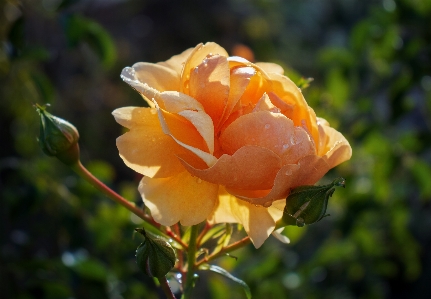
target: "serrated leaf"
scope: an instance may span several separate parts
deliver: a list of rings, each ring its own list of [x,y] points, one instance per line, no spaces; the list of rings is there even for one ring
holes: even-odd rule
[[[198,269],[202,270],[206,270],[214,272],[224,276],[225,277],[231,280],[240,285],[243,289],[246,295],[247,299],[251,299],[252,297],[250,289],[248,285],[242,280],[234,276],[226,270],[220,267],[215,265],[204,264]]]

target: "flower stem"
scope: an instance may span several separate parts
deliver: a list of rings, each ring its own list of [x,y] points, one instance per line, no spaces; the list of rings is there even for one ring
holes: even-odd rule
[[[191,227],[190,238],[188,246],[187,261],[187,273],[186,278],[184,292],[182,299],[189,299],[191,295],[191,290],[193,289],[195,269],[196,269],[195,265],[197,248],[196,246],[198,234],[198,225],[195,225]]]
[[[210,261],[216,259],[225,255],[228,253],[237,249],[245,246],[251,243],[251,239],[247,236],[242,239],[227,246],[222,248],[221,250],[206,257],[195,264],[197,268],[201,265]]]
[[[70,167],[74,170],[74,171],[106,196],[127,209],[160,231],[161,234],[165,235],[165,233],[161,231],[161,225],[156,222],[148,215],[141,209],[134,204],[130,202],[111,189],[103,183],[84,167],[80,161]],[[184,246],[182,240],[174,234],[170,234],[169,237],[173,239],[178,243]]]
[[[167,298],[168,299],[176,299],[175,295],[173,294],[171,289],[170,288],[169,284],[165,276],[161,277],[159,277],[157,278],[160,284],[160,286],[165,294]]]

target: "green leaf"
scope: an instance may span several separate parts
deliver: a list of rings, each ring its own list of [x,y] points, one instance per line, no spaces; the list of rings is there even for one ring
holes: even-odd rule
[[[247,299],[251,299],[252,297],[250,289],[248,285],[242,280],[234,276],[226,270],[220,267],[215,265],[204,264],[199,267],[200,270],[206,270],[214,272],[224,276],[225,277],[231,280],[240,285],[243,289],[247,297]]]
[[[209,240],[213,238],[215,238],[216,235],[219,236],[221,235],[217,235],[221,232],[224,233],[223,231],[225,227],[225,225],[223,224],[219,224],[214,226],[210,229],[208,231],[204,236],[201,241],[201,244],[203,244]]]
[[[311,224],[319,221],[326,216],[326,211],[329,197],[331,197],[335,190],[335,186],[345,186],[345,180],[342,178],[336,178],[331,184],[320,186],[301,186],[293,189],[286,200],[286,205],[283,212],[283,220],[286,225],[296,225],[300,227],[304,226],[306,224]]]
[[[82,42],[88,43],[93,50],[94,50],[101,60],[103,65],[107,68],[111,67],[114,63],[116,59],[116,49],[113,41],[109,34],[101,25],[90,19],[75,15],[71,15],[66,18],[64,22],[64,28],[70,46],[75,46]]]
[[[138,266],[141,270],[151,277],[155,277],[159,278],[164,276],[174,267],[176,259],[175,252],[169,243],[157,236],[153,236],[149,233],[148,233],[143,229],[134,229],[143,235],[145,239],[144,242],[139,245],[136,252],[136,258]]]

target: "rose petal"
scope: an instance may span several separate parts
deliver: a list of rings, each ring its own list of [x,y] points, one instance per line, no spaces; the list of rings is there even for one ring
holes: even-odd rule
[[[281,155],[283,160],[283,165],[290,164],[296,164],[303,157],[310,155],[316,155],[316,151],[314,143],[310,138],[310,136],[303,128],[299,127],[294,127],[294,132],[289,138],[289,142],[283,144],[282,149]]]
[[[228,57],[226,50],[217,44],[212,42],[209,42],[204,45],[202,44],[197,45],[192,51],[188,57],[184,65],[181,78],[181,87],[180,91],[186,94],[189,94],[189,85],[190,75],[194,68],[200,64],[201,64],[204,59],[209,55],[211,56],[217,54],[223,56]]]
[[[205,151],[206,144],[204,140],[198,131],[190,121],[179,115],[173,114],[161,109],[155,101],[156,110],[157,108],[158,117],[164,133],[170,136],[180,145],[194,154],[207,164],[208,167],[214,165],[217,160],[214,156],[206,152]]]
[[[151,87],[161,92],[168,90],[178,90],[180,85],[180,77],[178,73],[171,69],[162,65],[142,62],[140,62],[133,65],[132,67],[135,71],[135,78],[139,81],[147,84]]]
[[[198,169],[181,159],[183,165],[191,174],[211,183],[218,184],[228,187],[243,189],[249,189],[253,190],[260,189],[269,189],[273,186],[273,181],[278,171],[281,167],[281,160],[276,154],[269,150],[261,147],[253,146],[243,146],[231,156],[226,154],[221,156],[218,160],[212,167],[205,169]]]
[[[256,105],[253,110],[253,112],[263,111],[267,111],[275,113],[279,113],[280,111],[280,109],[275,106],[271,101],[269,97],[265,92]]]
[[[121,157],[125,164],[137,172],[150,177],[166,177],[174,175],[184,170],[176,155],[185,155],[186,151],[171,138],[163,133],[155,110],[151,111],[151,108],[125,107],[116,110],[112,113],[118,123],[130,129],[130,131],[117,138],[117,146]]]
[[[159,223],[166,226],[170,226],[180,221],[182,225],[188,226],[197,224],[205,220],[212,211],[216,202],[218,194],[218,185],[212,184],[193,177],[188,172],[182,172],[172,177],[157,179],[152,179],[145,177],[141,180],[138,189],[144,201],[145,205],[149,208],[154,219]]]
[[[204,140],[209,150],[210,154],[213,154],[214,150],[214,127],[213,122],[209,115],[205,113],[203,106],[195,99],[187,95],[177,92],[171,91],[160,93],[160,97],[163,102],[166,111],[180,115],[190,121],[197,130],[201,136]]]
[[[251,78],[256,74],[256,70],[251,67],[241,67],[237,68],[231,70],[230,81],[230,87],[228,100],[220,122],[220,126],[216,127],[216,131],[217,133],[222,126],[224,127],[229,124],[224,124],[228,119],[234,110],[235,106],[240,108],[240,105],[237,106],[243,94],[247,87],[250,83]]]
[[[330,168],[325,159],[314,155],[304,157],[296,164],[290,164],[283,166],[277,174],[272,189],[265,196],[255,197],[255,195],[260,195],[257,191],[254,195],[253,192],[229,188],[228,191],[235,196],[255,205],[262,205],[268,207],[276,200],[282,199],[287,197],[291,189],[303,185],[314,185]]]
[[[350,145],[346,138],[339,132],[333,128],[329,126],[329,123],[323,119],[319,119],[319,131],[322,141],[320,145],[319,152],[324,157],[331,168],[336,166],[345,161],[349,160],[352,154],[352,150]]]
[[[300,89],[288,78],[276,73],[268,73],[272,83],[271,92],[267,92],[274,105],[278,106],[284,114],[294,122],[295,126],[306,126],[307,130],[310,132],[313,139],[317,145],[319,138],[317,123],[314,113],[310,113],[309,108],[304,98]],[[281,104],[283,101],[285,105]]]
[[[228,63],[226,57],[218,55],[213,56],[205,59],[202,63],[195,67],[190,76],[189,89],[189,94],[203,105],[206,113],[211,116],[215,126],[218,126],[219,123],[226,106],[229,94],[229,89],[230,73]]]
[[[180,54],[172,56],[169,60],[163,62],[159,62],[156,64],[167,67],[173,70],[179,75],[181,75],[183,67],[186,61],[192,52],[193,52],[194,48],[189,48]]]
[[[258,62],[254,64],[263,70],[267,73],[277,73],[283,75],[284,73],[284,69],[279,65],[274,63],[266,62]]]
[[[160,94],[160,98],[162,99],[165,110],[171,113],[178,113],[184,110],[204,111],[204,107],[194,98],[182,93],[175,91],[165,91]]]
[[[258,207],[238,199],[227,193],[221,188],[220,189],[219,199],[214,211],[208,218],[209,222],[213,224],[216,223],[241,223],[256,248],[259,248],[273,231],[275,227],[275,221],[270,213],[269,213],[267,208]]]
[[[259,111],[254,113],[250,113],[242,116],[237,119],[225,129],[220,137],[220,142],[222,147],[227,154],[232,154],[244,145],[255,145],[269,149],[284,159],[288,163],[295,163],[302,157],[306,155],[315,154],[314,145],[305,131],[301,128],[295,127],[292,121],[280,113],[274,113],[267,111]],[[305,152],[296,152],[292,150],[299,146],[293,147],[292,146],[300,143]]]

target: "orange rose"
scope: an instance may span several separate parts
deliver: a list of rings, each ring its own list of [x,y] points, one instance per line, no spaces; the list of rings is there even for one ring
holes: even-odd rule
[[[122,70],[122,78],[143,96],[151,108],[129,107],[117,109],[113,113],[117,122],[130,130],[116,140],[121,157],[130,168],[144,175],[138,187],[143,199],[157,222],[167,226],[180,222],[184,225],[194,225],[207,219],[211,223],[240,222],[256,247],[260,246],[273,231],[276,223],[281,217],[286,197],[292,188],[302,185],[314,185],[329,169],[351,158],[351,148],[347,140],[324,120],[316,117],[314,112],[307,104],[299,88],[289,79],[283,75],[284,71],[280,66],[270,63],[252,63],[240,57],[229,57],[226,51],[216,43],[206,43],[187,50],[164,62],[153,63],[138,63]]]

